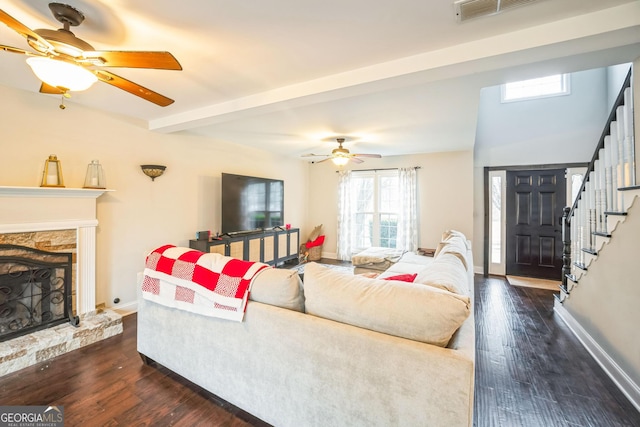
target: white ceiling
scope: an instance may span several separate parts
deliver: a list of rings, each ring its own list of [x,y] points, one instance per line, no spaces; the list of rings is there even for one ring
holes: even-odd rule
[[[457,24],[452,0],[325,0],[321,2],[292,0],[179,0],[61,0],[84,12],[86,20],[71,31],[100,50],[168,50],[182,63],[183,71],[116,69],[110,71],[176,100],[170,107],[159,107],[111,86],[99,82],[86,92],[74,93],[67,108],[93,108],[136,119],[156,132],[186,132],[257,147],[294,156],[310,152],[325,154],[336,145],[331,138],[344,134],[353,138],[346,146],[354,151],[387,155],[470,149],[474,144],[479,89],[507,81],[631,62],[640,56],[640,2],[636,0],[542,0],[492,16]],[[48,9],[48,0],[4,0],[0,8],[30,28],[61,28]],[[0,84],[37,93],[40,84],[20,55],[0,51]],[[0,44],[27,49],[25,40],[6,26],[0,26]]]

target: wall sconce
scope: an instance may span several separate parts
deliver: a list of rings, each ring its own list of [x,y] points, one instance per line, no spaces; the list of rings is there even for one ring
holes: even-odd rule
[[[64,185],[62,171],[61,166],[61,162],[58,160],[56,155],[50,155],[46,161],[45,161],[41,186],[42,187],[65,187]]]
[[[166,166],[160,165],[142,165],[140,166],[145,175],[149,177],[154,181],[155,179],[163,174],[166,168]]]

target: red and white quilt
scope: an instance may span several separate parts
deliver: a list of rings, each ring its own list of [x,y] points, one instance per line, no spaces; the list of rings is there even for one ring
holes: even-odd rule
[[[188,248],[165,245],[154,250],[147,256],[142,285],[142,296],[146,299],[167,306],[181,309],[203,315],[239,321],[243,319],[252,282],[258,272],[270,266],[262,263],[245,261],[213,253],[205,253]]]

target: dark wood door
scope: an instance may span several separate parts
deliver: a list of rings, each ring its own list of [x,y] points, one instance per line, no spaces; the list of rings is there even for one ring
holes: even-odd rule
[[[561,218],[566,201],[566,182],[564,169],[550,169],[545,170],[507,171],[506,200],[506,274],[512,275],[561,280],[562,258]]]

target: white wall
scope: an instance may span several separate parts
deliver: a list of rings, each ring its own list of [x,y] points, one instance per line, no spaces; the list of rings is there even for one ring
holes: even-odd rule
[[[285,158],[260,150],[184,134],[159,134],[148,131],[143,124],[101,113],[69,103],[64,111],[58,108],[59,98],[0,87],[2,125],[0,129],[0,186],[39,186],[44,160],[53,153],[61,160],[66,187],[82,187],[88,163],[97,158],[104,167],[108,188],[116,190],[98,198],[97,214],[99,222],[97,237],[97,302],[112,306],[114,298],[122,300],[115,308],[134,304],[136,297],[136,274],[143,269],[145,255],[154,248],[168,243],[186,247],[198,230],[220,230],[220,173],[227,172],[276,178],[285,180],[285,221],[295,227],[302,226],[307,214],[307,164],[301,160]],[[153,182],[140,171],[140,164],[162,164],[167,166],[166,173]]]
[[[607,92],[609,111],[615,102],[621,87],[626,77],[631,66],[631,64],[622,64],[618,65],[607,67]]]
[[[418,175],[418,183],[420,218],[419,247],[435,248],[444,230],[457,229],[473,240],[472,206],[473,182],[472,172],[473,162],[473,153],[469,151],[452,152],[403,156],[391,156],[380,159],[369,159],[352,170],[419,166]],[[337,250],[337,196],[338,178],[337,169],[330,161],[317,164],[309,164],[309,206],[307,227],[323,223],[326,236],[323,253],[326,257],[335,257]],[[304,242],[308,236],[303,233],[301,238]]]
[[[609,113],[607,84],[607,68],[572,73],[571,77],[571,95],[518,102],[500,103],[500,86],[484,88],[481,92],[474,158],[474,240],[475,266],[482,265],[483,256],[484,218],[483,171],[486,166],[494,166],[539,165],[584,162],[589,162],[597,145]]]
[[[640,288],[637,276],[630,266],[637,264],[638,240],[640,233],[640,200],[636,196],[634,206],[629,211],[623,222],[616,227],[609,242],[598,251],[598,257],[588,265],[589,269],[580,279],[568,298],[564,303],[564,307],[599,346],[638,387],[640,387],[640,332],[638,328],[640,321],[640,313],[637,304],[640,299]],[[640,392],[638,388],[634,397],[639,400]],[[628,192],[626,197],[635,196]]]

